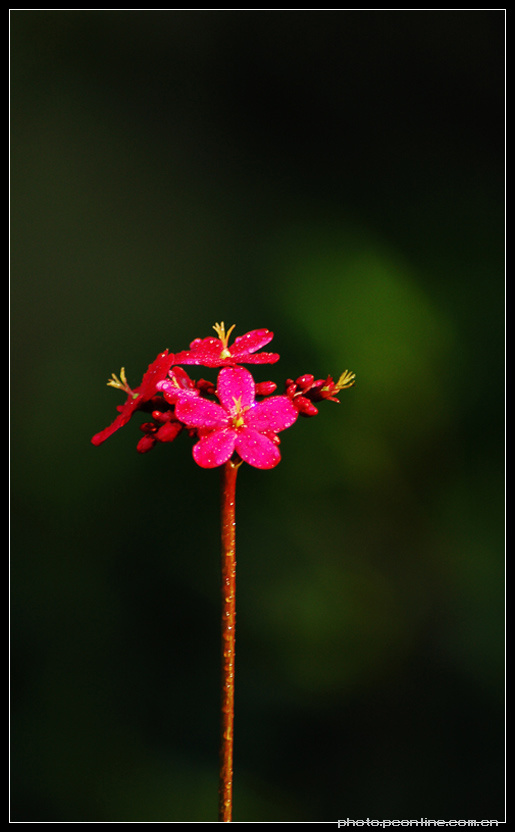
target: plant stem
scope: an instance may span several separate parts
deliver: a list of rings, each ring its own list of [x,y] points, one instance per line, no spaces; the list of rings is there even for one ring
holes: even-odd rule
[[[220,776],[219,785],[219,822],[228,822],[232,821],[233,739],[234,709],[234,683],[236,602],[236,564],[235,541],[236,524],[235,515],[235,497],[237,473],[241,460],[236,463],[230,460],[222,467],[221,494],[221,650],[222,669],[221,684]]]

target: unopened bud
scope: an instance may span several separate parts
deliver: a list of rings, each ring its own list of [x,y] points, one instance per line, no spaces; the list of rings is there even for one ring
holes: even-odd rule
[[[296,383],[304,392],[308,389],[313,385],[314,381],[314,376],[311,374],[306,374],[301,376],[296,379]]]
[[[196,383],[197,388],[200,392],[205,394],[214,395],[216,390],[215,385],[210,381],[204,379],[200,379]]]
[[[318,410],[314,404],[310,400],[303,396],[296,396],[293,400],[293,404],[298,410],[301,415],[308,416],[314,416],[318,414]]]
[[[182,424],[176,421],[172,421],[165,424],[160,427],[156,434],[156,439],[161,442],[170,442],[174,440],[181,431],[183,426]]]
[[[266,396],[272,394],[277,389],[277,385],[271,381],[267,381],[261,382],[256,383],[255,387],[255,391],[257,395],[262,395]]]
[[[136,450],[140,453],[145,453],[151,450],[156,443],[155,435],[151,434],[147,434],[141,438],[137,444]]]

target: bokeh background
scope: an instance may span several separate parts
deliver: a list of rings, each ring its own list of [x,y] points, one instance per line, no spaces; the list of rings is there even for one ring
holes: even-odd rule
[[[123,365],[134,387],[159,351],[184,349],[193,338],[211,335],[214,322],[237,323],[237,335],[261,326],[272,330],[280,364],[256,369],[260,380],[355,371],[358,385],[282,435],[283,460],[273,472],[242,468],[238,485],[238,619],[234,821],[320,821],[348,818],[504,818],[504,11],[15,10],[11,12],[11,466],[12,815],[13,821],[217,821],[219,640],[219,472],[196,467],[188,438],[137,455],[138,418],[98,449],[89,438],[112,421],[122,396],[104,384]]]

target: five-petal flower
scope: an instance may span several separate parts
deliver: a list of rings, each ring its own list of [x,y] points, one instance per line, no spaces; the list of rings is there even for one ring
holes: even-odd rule
[[[195,339],[190,345],[190,349],[176,354],[174,364],[199,365],[212,368],[219,367],[229,367],[244,363],[256,364],[275,363],[279,358],[279,354],[263,352],[255,353],[273,339],[273,333],[266,329],[260,329],[251,331],[242,336],[236,338],[230,347],[228,343],[234,325],[226,333],[224,322],[213,327],[219,337],[209,337],[202,339]]]
[[[255,402],[255,382],[250,372],[240,367],[222,369],[218,375],[217,394],[220,404],[195,396],[181,397],[176,406],[176,417],[189,428],[196,429],[199,440],[193,449],[194,460],[203,468],[213,468],[225,464],[235,452],[245,461],[256,468],[267,469],[275,467],[280,460],[277,433],[293,425],[299,413],[287,396],[272,396],[260,402]]]

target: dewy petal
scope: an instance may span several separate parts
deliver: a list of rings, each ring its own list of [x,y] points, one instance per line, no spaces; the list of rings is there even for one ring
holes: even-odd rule
[[[255,430],[249,428],[245,428],[238,433],[235,445],[235,449],[242,459],[254,467],[261,469],[270,469],[274,467],[279,463],[281,456],[277,447],[270,438]]]
[[[220,360],[220,354],[223,348],[222,342],[214,337],[208,337],[204,339],[197,339],[191,343],[190,350],[186,350],[176,354],[174,363],[178,364],[195,365],[201,365],[209,367],[214,367],[223,366],[224,362]]]
[[[234,368],[225,368],[221,370],[218,376],[217,387],[217,394],[222,406],[230,413],[234,412],[237,401],[240,409],[250,408],[254,405],[255,397],[255,383],[253,377],[249,371],[241,367]]]
[[[243,352],[254,352],[266,345],[273,339],[273,333],[265,329],[256,329],[236,338],[231,348],[231,353],[235,356]]]
[[[171,404],[176,404],[177,402],[182,396],[199,395],[199,391],[195,390],[186,390],[178,386],[170,379],[166,379],[163,381],[159,382],[157,386],[159,391],[163,393],[163,396],[166,401]]]
[[[224,428],[230,420],[229,414],[219,405],[201,397],[191,396],[183,396],[177,403],[175,413],[177,419],[189,427],[193,427],[201,429],[207,429]]]
[[[212,468],[220,466],[226,463],[233,454],[236,442],[237,434],[235,430],[231,428],[213,431],[202,437],[199,441],[193,448],[193,456],[198,465],[205,468]]]
[[[234,355],[231,363],[267,364],[277,362],[280,358],[279,354],[273,353],[261,352],[254,355],[252,354],[246,354],[240,357]]]
[[[247,363],[274,363],[279,359],[279,355],[274,353],[262,353],[258,355],[253,355],[256,351],[270,342],[273,338],[273,333],[266,329],[257,329],[236,338],[233,345],[230,348],[231,356],[235,362],[243,361]]]
[[[174,355],[165,350],[149,365],[146,372],[143,377],[141,385],[135,390],[141,398],[140,401],[146,401],[153,397],[157,390],[157,383],[165,379],[174,361]]]
[[[194,381],[181,367],[173,367],[169,373],[169,377],[162,381],[158,382],[157,389],[162,392],[166,401],[171,404],[175,404],[182,396],[197,396],[201,394]]]
[[[258,431],[266,431],[279,432],[289,427],[294,424],[299,413],[287,396],[273,396],[258,403],[245,413],[245,423],[248,427]]]

